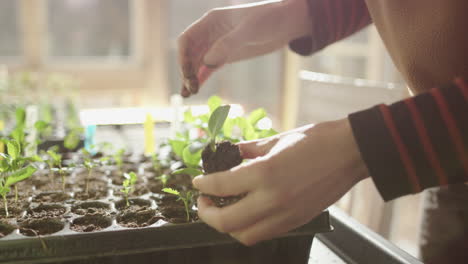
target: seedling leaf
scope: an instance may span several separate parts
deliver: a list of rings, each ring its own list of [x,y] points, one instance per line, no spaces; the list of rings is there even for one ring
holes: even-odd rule
[[[208,124],[208,130],[210,134],[211,140],[214,141],[217,135],[220,131],[228,115],[230,109],[230,105],[225,105],[219,107],[214,110],[209,119]]]
[[[217,108],[221,106],[222,103],[222,99],[220,97],[216,96],[211,96],[208,100],[207,104],[208,104],[210,111],[210,113],[213,113]]]
[[[10,186],[14,184],[30,177],[37,169],[31,166],[28,166],[26,167],[14,172],[7,178],[5,186]]]
[[[191,146],[187,146],[183,151],[183,160],[186,166],[187,165],[189,167],[196,167],[199,165],[201,158],[202,148],[198,149],[192,149],[192,147]]]
[[[184,169],[179,169],[172,172],[173,175],[177,175],[184,174],[192,176],[192,177],[197,176],[202,174],[204,173],[200,170],[193,168],[182,168]]]
[[[6,142],[7,146],[7,151],[9,156],[14,160],[20,157],[21,148],[18,142],[14,140],[11,140]]]
[[[169,142],[171,146],[173,151],[178,157],[182,158],[183,156],[183,152],[186,146],[187,146],[187,142],[186,141],[178,140],[169,140]]]
[[[256,125],[259,121],[267,116],[265,109],[261,108],[259,108],[251,112],[247,119],[250,124],[255,127]]]
[[[41,133],[46,130],[49,126],[50,125],[46,122],[42,120],[37,121],[34,125],[35,129],[40,133]]]
[[[163,188],[162,191],[170,194],[176,195],[180,197],[180,192],[174,189],[170,188]]]

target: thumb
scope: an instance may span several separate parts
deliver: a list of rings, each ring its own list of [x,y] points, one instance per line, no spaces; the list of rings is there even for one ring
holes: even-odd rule
[[[279,140],[276,138],[271,138],[267,140],[264,140],[266,139],[243,142],[237,144],[239,147],[242,157],[246,159],[252,159],[266,155],[272,148],[276,143]]]

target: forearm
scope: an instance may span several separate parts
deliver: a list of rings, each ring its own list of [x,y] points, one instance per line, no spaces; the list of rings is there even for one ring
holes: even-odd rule
[[[350,115],[349,117],[353,130],[354,136],[358,144],[363,159],[377,187],[385,200],[390,200],[403,195],[419,192],[427,188],[444,185],[468,182],[468,109],[468,84],[460,79],[452,84],[439,88],[435,88],[426,93],[400,101],[389,106],[382,105]]]

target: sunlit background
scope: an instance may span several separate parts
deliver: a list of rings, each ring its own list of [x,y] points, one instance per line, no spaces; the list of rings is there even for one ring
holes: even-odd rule
[[[211,8],[255,1],[229,0],[154,0],[0,0],[0,65],[0,79],[13,78],[17,73],[23,84],[20,88],[2,92],[3,104],[17,101],[36,103],[47,101],[59,104],[66,98],[71,98],[81,110],[82,121],[90,124],[143,122],[145,114],[149,111],[159,120],[171,119],[171,95],[178,93],[181,85],[177,60],[177,36],[190,24]],[[311,57],[300,57],[284,49],[270,55],[224,67],[209,80],[198,95],[183,102],[189,105],[201,105],[214,93],[228,102],[238,105],[238,111],[249,111],[259,107],[266,108],[276,129],[283,130],[307,123],[314,123],[344,117],[348,113],[384,102],[389,103],[408,95],[405,86],[386,53],[376,30],[371,26],[351,37],[327,48]],[[407,197],[385,205],[370,180],[358,185],[337,204],[352,216],[412,254],[417,256],[420,196]],[[56,73],[65,74],[66,78],[61,75],[50,75]]]

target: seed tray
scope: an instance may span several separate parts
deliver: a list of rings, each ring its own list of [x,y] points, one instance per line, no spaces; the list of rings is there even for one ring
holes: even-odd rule
[[[220,233],[201,222],[181,223],[180,219],[168,217],[157,203],[166,194],[142,191],[140,196],[130,198],[131,208],[139,208],[133,212],[141,212],[143,227],[125,226],[125,215],[132,213],[126,209],[119,209],[124,200],[119,194],[118,188],[108,176],[94,178],[104,181],[107,188],[105,197],[92,200],[79,200],[75,199],[82,189],[79,183],[84,171],[77,170],[67,177],[67,198],[60,192],[43,192],[34,185],[28,193],[30,197],[22,199],[28,207],[16,218],[0,219],[0,232],[10,225],[12,232],[0,239],[0,263],[42,263],[76,261],[85,261],[80,263],[106,263],[110,258],[112,263],[118,263],[127,257],[142,254],[147,257],[157,255],[160,263],[166,263],[161,260],[161,251],[168,257],[167,252],[174,256],[184,255],[186,260],[168,263],[197,263],[196,256],[201,258],[200,263],[209,263],[206,258],[207,251],[212,255],[227,251],[232,252],[227,255],[239,261],[234,263],[261,263],[259,257],[273,264],[287,256],[287,261],[283,259],[281,263],[307,263],[308,256],[313,237],[316,233],[331,231],[328,212],[324,212],[312,221],[280,238],[262,243],[250,248],[241,245],[228,235]],[[31,231],[30,228],[34,228],[38,221],[46,221],[54,232],[50,234],[36,236],[41,230]],[[95,221],[94,225],[77,229],[77,224],[81,222]],[[86,210],[86,203],[96,203],[100,209]],[[151,177],[142,176],[143,186],[150,184]],[[60,198],[56,201],[48,201],[55,196]],[[123,257],[119,259],[113,259],[116,255]],[[48,214],[40,210],[49,209]],[[245,256],[250,256],[247,262]],[[299,257],[297,262],[292,260]],[[38,198],[44,199],[41,203]]]

